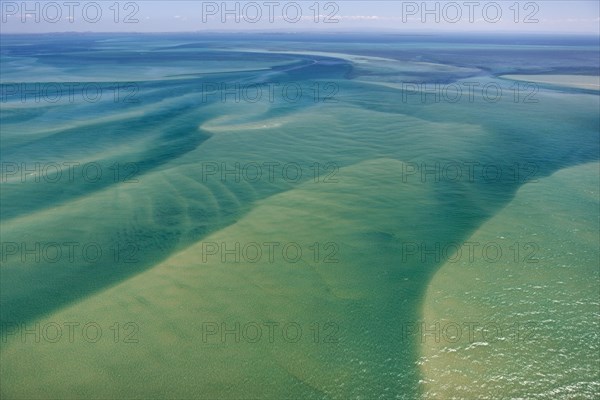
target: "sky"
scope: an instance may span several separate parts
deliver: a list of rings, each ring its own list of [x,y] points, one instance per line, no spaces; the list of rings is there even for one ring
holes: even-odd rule
[[[350,31],[443,32],[579,33],[600,35],[600,0],[585,1],[551,0],[525,1],[510,0],[482,1],[461,0],[455,1],[348,0],[332,1],[303,0],[289,1],[175,1],[157,0],[125,1],[107,0],[85,1],[60,0],[54,1],[10,1],[0,0],[1,14],[0,33],[95,32],[179,32],[202,31],[282,31],[287,32],[310,31]]]

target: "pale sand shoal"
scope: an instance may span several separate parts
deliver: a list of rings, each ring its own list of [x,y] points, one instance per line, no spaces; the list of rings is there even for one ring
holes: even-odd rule
[[[600,76],[568,75],[504,75],[499,77],[502,78],[519,81],[525,81],[529,82],[562,86],[572,88],[595,90],[600,91]]]

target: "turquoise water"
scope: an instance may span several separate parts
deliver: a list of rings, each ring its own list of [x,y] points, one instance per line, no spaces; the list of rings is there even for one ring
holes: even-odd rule
[[[541,397],[563,387],[575,387],[574,398],[592,398],[598,392],[598,358],[591,343],[597,330],[599,92],[561,86],[527,86],[499,77],[508,74],[598,75],[598,38],[436,37],[333,35],[78,35],[2,36],[2,395],[8,398],[416,398]],[[481,379],[463,382],[436,372],[454,365],[469,369],[455,359],[424,368],[433,351],[413,335],[402,335],[409,323],[424,320],[471,318],[466,304],[478,302],[476,319],[542,324],[546,302],[596,302],[595,307],[574,308],[573,320],[581,321],[582,338],[564,341],[563,357],[539,366],[520,344],[500,349],[526,366],[536,364],[536,373],[551,374],[564,367],[585,363],[578,372],[528,385],[531,374],[517,374],[498,388]],[[467,261],[471,274],[442,286],[451,252],[437,251],[470,240],[491,241],[501,235],[511,243],[534,243],[541,260],[529,274],[515,272],[524,267],[522,255],[476,297],[471,282],[490,262]],[[504,300],[493,295],[494,282],[512,271],[518,278],[502,283],[511,289],[525,288],[526,310],[491,307]],[[592,286],[549,291],[542,297],[530,283],[539,278],[561,280],[566,272],[557,265],[572,264],[569,277]],[[293,324],[303,329],[299,341],[267,339],[266,323]],[[78,336],[69,341],[65,321],[102,327],[103,337],[95,343]],[[262,325],[263,336],[255,342],[219,334],[226,327]],[[137,342],[115,342],[111,327],[131,323],[129,332]],[[514,222],[531,215],[536,237],[525,238]],[[546,337],[572,334],[561,323],[543,325]],[[556,192],[563,213],[554,223],[545,223],[558,207],[547,198]],[[63,327],[59,340],[47,340],[54,323]],[[493,222],[492,236],[476,239],[484,225]],[[53,102],[51,83],[60,83],[62,97]],[[553,178],[568,170],[570,189]],[[523,189],[529,199],[509,212]],[[486,95],[476,90],[471,98],[465,88],[492,87]],[[585,239],[567,235],[574,229],[587,232]],[[521,289],[513,294],[509,304],[521,302]],[[557,236],[574,243],[563,251]],[[441,301],[445,308],[432,312],[429,304]],[[553,347],[538,340],[538,354]],[[279,243],[270,259],[266,243]],[[452,94],[460,86],[464,96],[454,102]],[[415,84],[435,92],[422,96]],[[505,374],[506,365],[498,361],[498,375]],[[255,87],[262,88],[262,97],[254,100]],[[468,385],[473,389],[466,394],[455,388]]]

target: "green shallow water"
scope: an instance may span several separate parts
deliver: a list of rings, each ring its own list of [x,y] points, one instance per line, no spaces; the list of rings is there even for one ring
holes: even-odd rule
[[[76,40],[51,36],[27,47],[28,37],[1,37],[8,73],[1,83],[32,82],[27,70],[54,71],[57,80],[87,81],[91,76],[108,89],[117,82],[137,81],[139,103],[115,103],[109,95],[96,103],[6,102],[2,104],[1,260],[2,396],[9,398],[414,398],[440,395],[539,397],[568,386],[583,398],[591,398],[599,378],[592,373],[598,362],[573,335],[558,322],[562,308],[546,312],[549,298],[568,309],[571,321],[594,327],[593,306],[571,306],[597,300],[597,204],[598,135],[599,95],[566,88],[538,90],[536,103],[514,102],[510,81],[494,77],[521,69],[537,72],[543,65],[583,71],[597,64],[597,53],[578,43],[551,48],[533,43],[538,52],[529,58],[510,44],[492,58],[480,48],[485,42],[457,47],[440,57],[436,41],[356,43],[356,38],[323,41],[309,35],[289,42],[274,37],[148,36],[93,36]],[[471,353],[455,352],[466,359],[446,359],[441,349],[424,347],[418,337],[404,335],[407,325],[420,320],[470,318],[541,323],[561,344],[564,363],[548,355],[531,364],[533,355],[559,346],[541,340],[534,346],[494,349],[526,367],[528,373],[511,375],[509,365],[494,359],[499,388],[487,383],[488,374],[470,381]],[[425,249],[500,236],[511,242],[523,242],[533,225],[544,261],[529,269],[509,264],[482,287],[478,263],[469,263],[458,281],[439,283],[443,276],[453,276],[444,253],[415,253],[415,246]],[[470,81],[498,84],[511,94],[492,104],[479,96],[472,101],[422,101],[397,86],[408,79],[432,83]],[[299,100],[221,101],[218,96],[206,97],[202,86],[213,82],[299,84],[308,93]],[[63,179],[56,183],[7,174],[6,164],[35,163],[96,162],[104,174],[98,182]],[[92,262],[76,252],[73,260],[10,254],[7,242],[30,249],[41,243],[95,244],[104,251]],[[262,329],[259,341],[209,335],[211,329],[235,326]],[[71,341],[64,323],[98,323],[104,334],[95,344],[84,339],[79,329]],[[303,335],[296,341],[267,337],[269,323],[301,327]],[[461,178],[411,172],[416,168],[436,166],[462,165]],[[55,341],[20,335],[20,329],[52,329],[62,325],[63,336]],[[573,284],[558,287],[530,282],[535,277],[550,278],[572,272]],[[501,178],[485,178],[480,167],[469,180],[467,164],[502,170]],[[313,87],[335,86],[334,102],[314,98]],[[237,162],[249,175],[208,174],[207,168],[234,168]],[[261,179],[254,179],[251,165],[278,165],[271,180],[265,167]],[[246,249],[239,262],[221,250],[236,248]],[[271,261],[264,243],[280,243]],[[571,373],[557,374],[577,360],[583,365]],[[481,353],[475,362],[484,364],[493,355]],[[463,375],[444,374],[450,363]],[[120,323],[118,341],[114,342],[114,322]],[[499,285],[505,285],[507,297],[497,295]],[[263,255],[252,262],[257,243]],[[548,377],[530,385],[538,372]],[[561,52],[580,54],[573,62]],[[284,177],[280,166],[294,166]],[[542,301],[538,285],[549,292]],[[293,263],[296,248],[303,256]],[[128,332],[137,342],[125,343]],[[432,301],[443,308],[431,312]]]
[[[439,323],[439,337],[414,334],[422,344],[420,362],[427,388],[426,398],[519,398],[526,393],[528,398],[594,398],[599,389],[600,363],[598,344],[599,319],[598,284],[598,243],[600,228],[598,219],[588,219],[599,208],[598,195],[600,164],[592,163],[562,170],[551,176],[522,187],[513,201],[476,231],[468,240],[473,243],[498,243],[505,252],[503,257],[491,252],[488,259],[479,253],[471,263],[465,259],[447,263],[436,273],[428,288],[421,320],[434,332]],[[465,323],[474,323],[470,337]]]

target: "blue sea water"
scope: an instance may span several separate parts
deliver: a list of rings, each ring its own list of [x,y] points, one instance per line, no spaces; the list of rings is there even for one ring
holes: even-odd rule
[[[445,305],[493,298],[494,284],[471,300],[477,282],[437,283],[448,273],[448,252],[437,250],[476,238],[488,222],[513,245],[524,240],[514,223],[531,214],[540,256],[557,246],[551,239],[560,226],[587,232],[560,255],[571,254],[571,278],[591,286],[552,291],[553,301],[591,302],[597,309],[581,307],[573,318],[595,322],[583,327],[582,337],[593,335],[597,325],[598,209],[599,91],[565,84],[534,84],[508,79],[505,75],[599,76],[599,38],[544,36],[423,36],[367,34],[296,35],[276,34],[57,34],[1,36],[1,236],[2,397],[21,398],[400,398],[466,396],[457,387],[473,385],[469,395],[492,399],[494,393],[527,398],[555,389],[553,379],[531,389],[518,374],[502,388],[487,382],[438,381],[429,374],[452,367],[453,360],[423,370],[421,356],[437,354],[415,336],[404,337],[406,326],[429,316],[466,322],[465,306],[432,311],[432,279]],[[561,378],[561,385],[575,385],[574,398],[593,398],[598,386],[598,357],[589,357],[583,372]],[[528,266],[518,261],[501,273],[521,276],[506,283],[515,289],[546,273],[559,279],[567,272],[557,267],[556,257],[543,258],[532,275],[514,272]],[[104,333],[103,341],[67,340],[65,322],[100,324]],[[300,325],[304,335],[300,341],[266,340],[268,323]],[[256,342],[220,335],[225,327],[260,325],[264,336]],[[540,298],[532,296],[523,311],[502,311],[510,323],[547,307]],[[596,345],[583,351],[579,340],[565,347],[562,366],[573,366]],[[112,341],[115,322],[134,324],[137,342]],[[285,252],[266,257],[266,242],[304,252],[299,260]],[[501,349],[528,365],[534,365],[520,345]],[[63,337],[54,343],[44,335],[53,323],[62,327]],[[563,324],[546,324],[546,336],[561,335]],[[544,224],[550,212],[560,208],[564,214],[556,222]],[[471,275],[491,266],[470,261]],[[21,332],[40,327],[39,342]],[[477,319],[499,312],[481,307]],[[551,373],[535,363],[539,374]],[[550,348],[540,341],[537,352]]]

